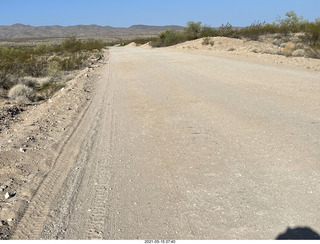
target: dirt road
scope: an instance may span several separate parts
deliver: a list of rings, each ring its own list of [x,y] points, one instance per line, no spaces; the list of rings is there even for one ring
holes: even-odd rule
[[[274,239],[289,227],[306,226],[320,232],[320,76],[317,72],[298,70],[227,58],[198,55],[160,50],[146,50],[139,48],[112,48],[103,76],[97,83],[97,88],[93,98],[74,124],[73,133],[62,143],[52,169],[42,183],[13,235],[13,239],[263,239]]]

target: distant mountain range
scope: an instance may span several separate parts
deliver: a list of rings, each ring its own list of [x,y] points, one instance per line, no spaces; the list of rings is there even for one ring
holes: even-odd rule
[[[102,26],[94,25],[83,25],[67,26],[67,27],[55,25],[56,26],[42,26],[36,27],[28,25],[19,24],[15,24],[10,26],[0,26],[0,39],[5,40],[15,39],[42,38],[59,38],[74,35],[78,37],[90,37],[103,38],[111,36],[117,36],[140,35],[152,35],[157,34],[163,31],[169,29],[180,30],[184,27],[175,25],[165,26],[158,26],[138,25],[134,25],[130,27],[126,28],[120,27]]]

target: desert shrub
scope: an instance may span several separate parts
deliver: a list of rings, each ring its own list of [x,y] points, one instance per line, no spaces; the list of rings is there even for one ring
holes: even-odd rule
[[[39,85],[37,79],[33,77],[23,77],[19,79],[19,83],[23,84],[33,89],[37,88]]]
[[[159,33],[157,36],[139,37],[135,37],[123,39],[120,39],[120,40],[107,43],[106,42],[106,46],[120,46],[122,47],[127,45],[131,43],[135,43],[138,46],[143,45],[147,43],[157,42],[159,38]],[[169,30],[171,30],[170,28]]]
[[[23,84],[18,84],[11,88],[8,94],[8,97],[15,100],[20,103],[21,102],[23,102],[32,101],[35,95],[34,90],[31,88]]]
[[[34,50],[34,54],[39,55],[46,55],[53,52],[54,47],[52,45],[38,44],[38,45],[34,47],[33,52]]]
[[[82,44],[81,40],[77,39],[75,36],[71,36],[67,38],[61,43],[62,44],[58,46],[58,50],[68,52],[74,53],[82,50]]]
[[[66,55],[60,56],[54,56],[50,61],[47,68],[46,69],[47,74],[52,77],[59,77],[61,76],[63,71],[70,71],[74,70],[79,69],[87,65],[87,62],[90,56],[90,53],[86,52],[80,52],[78,53],[71,53]],[[97,50],[99,55],[103,55],[102,54]],[[91,53],[94,55],[94,52]]]
[[[0,87],[6,90],[10,90],[11,88],[17,84],[18,84],[18,78],[14,76],[10,75],[11,76],[8,76],[5,80],[1,82],[1,86]]]
[[[316,22],[306,24],[305,31],[304,35],[301,38],[303,42],[307,44],[308,47],[306,51],[306,56],[310,58],[313,58],[320,59],[320,18],[318,18],[314,21]]]
[[[163,44],[163,46],[168,46],[173,45],[178,43],[185,38],[182,38],[182,33],[178,32],[180,31],[172,30],[167,30],[161,33],[160,33],[159,37]]]
[[[187,27],[185,28],[184,29],[184,33],[187,39],[188,40],[192,40],[196,39],[201,36],[200,35],[202,27],[201,26],[201,22],[195,22],[191,21],[187,23]]]
[[[60,45],[48,45],[42,44],[31,47],[22,47],[18,46],[8,47],[0,47],[0,88],[7,91],[10,90],[10,98],[14,99],[19,102],[25,102],[33,99],[32,90],[38,91],[41,85],[35,81],[50,75],[49,79],[52,81],[57,81],[62,79],[62,77],[65,72],[82,68],[87,65],[90,57],[102,58],[102,48],[106,45],[102,40],[90,39],[83,41],[79,40],[73,36],[66,38]],[[49,94],[61,87],[61,85],[51,84],[49,89],[44,89]],[[20,82],[19,86],[16,85]]]
[[[83,42],[82,41],[81,49],[84,50],[90,51],[97,50],[101,51],[103,47],[104,48],[105,47],[105,43],[101,40],[91,38],[87,40]]]
[[[292,52],[292,56],[297,57],[304,57],[306,53],[304,49],[296,49]]]
[[[219,36],[227,37],[231,37],[234,33],[233,26],[228,22],[226,25],[222,24],[219,28],[218,30]]]
[[[35,56],[31,55],[28,59],[26,59],[22,66],[23,68],[23,72],[26,76],[27,75],[35,77],[45,76],[45,71],[48,63],[47,58],[46,56]]]
[[[282,54],[288,57],[288,56],[292,56],[292,54],[295,49],[294,50],[295,46],[294,43],[290,42],[289,41],[281,51],[281,55]]]
[[[319,59],[320,59],[320,49],[311,48],[311,47],[307,49],[306,52],[306,57],[310,58]]]
[[[0,82],[5,80],[8,76],[12,74],[20,76],[32,76],[37,77],[45,75],[44,71],[47,64],[47,58],[45,55],[41,55],[36,53],[33,48],[22,48],[13,47],[9,48],[0,48]]]
[[[138,38],[134,38],[129,40],[122,41],[120,42],[125,44],[123,45],[126,45],[132,42],[136,43],[138,46],[141,45],[145,44],[149,42],[151,43],[152,42],[156,41],[157,37],[136,37]]]
[[[214,41],[211,41],[210,37],[207,37],[203,38],[202,46],[203,45],[209,45],[213,46],[214,45]]]
[[[82,53],[78,54],[74,54],[70,55],[67,57],[61,58],[59,61],[59,63],[61,70],[65,71],[69,71],[82,68],[86,63],[87,58],[88,60],[89,55],[85,53]]]
[[[186,36],[183,32],[169,29],[163,32],[161,32],[156,40],[151,42],[151,45],[154,47],[162,47],[174,45],[188,40]]]
[[[318,23],[317,21],[314,23],[308,23],[306,26],[304,35],[301,37],[303,41],[312,47],[316,47],[320,48],[320,20]]]
[[[107,44],[101,40],[90,38],[86,40],[82,41],[83,40],[78,39],[74,36],[70,36],[66,38],[65,38],[61,44],[56,46],[52,49],[53,52],[60,53],[76,53],[84,51],[91,51],[95,49],[102,50]]]
[[[283,33],[291,32],[295,33],[297,32],[304,31],[305,25],[306,25],[308,21],[303,18],[302,16],[298,16],[294,11],[290,11],[285,14],[287,18],[278,20],[280,27],[280,31],[282,27],[282,29]]]
[[[163,41],[159,38],[156,39],[150,42],[151,46],[154,47],[163,47]]]
[[[244,37],[248,38],[252,40],[257,41],[261,35],[266,34],[265,23],[257,22],[255,22],[250,25],[250,26],[243,28],[238,31],[238,34]]]
[[[49,82],[55,79],[51,78],[53,77],[45,76],[47,77],[37,78],[37,83],[38,83],[37,87],[38,91],[44,84]]]
[[[57,82],[53,81],[50,81],[43,83],[41,87],[38,92],[38,99],[41,100],[41,98],[46,99],[47,99],[53,96],[52,95],[65,86],[64,84]]]
[[[151,45],[154,47],[162,47],[174,45],[183,42],[196,39],[200,37],[205,34],[202,30],[201,22],[195,22],[191,21],[187,23],[187,27],[182,31],[175,30],[169,29],[160,33],[157,38],[155,38],[151,41]],[[209,26],[207,30],[209,33]]]
[[[92,50],[92,55],[96,58],[101,58],[103,55],[103,53],[97,49],[93,49],[95,50]]]
[[[49,76],[55,79],[56,78],[60,78],[62,75],[62,71],[60,63],[60,58],[56,56],[49,62],[47,69],[46,70],[46,71]]]
[[[5,47],[0,47],[0,88],[2,85],[2,83],[4,83],[9,75],[14,72],[16,64],[15,55],[14,49]]]
[[[219,35],[219,30],[218,32],[217,28],[213,28],[208,26],[203,26],[200,33],[200,37],[215,37]]]
[[[264,23],[263,28],[263,32],[266,34],[275,34],[280,32],[279,30],[279,26],[275,23]],[[279,37],[280,38],[281,38],[280,34]]]

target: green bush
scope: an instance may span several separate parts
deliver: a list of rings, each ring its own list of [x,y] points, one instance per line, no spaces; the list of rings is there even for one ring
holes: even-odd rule
[[[235,32],[232,25],[229,22],[225,25],[223,24],[219,27],[218,32],[219,36],[228,37],[229,37],[233,36]]]
[[[62,74],[62,71],[60,63],[60,58],[58,57],[54,57],[49,63],[47,68],[46,71],[49,76],[54,79],[61,78]]]
[[[86,62],[84,61],[88,59],[88,55],[84,53],[79,53],[81,54],[73,54],[67,57],[59,59],[59,63],[61,70],[65,71],[69,71],[79,69],[83,67],[86,63]]]
[[[83,41],[82,44],[81,49],[84,50],[89,51],[98,50],[100,51],[107,45],[101,40],[90,38],[90,39]]]
[[[187,27],[184,29],[184,33],[186,37],[187,40],[192,40],[196,39],[200,37],[202,27],[201,26],[201,22],[195,22],[191,21],[187,23]]]
[[[91,51],[95,49],[102,50],[107,44],[100,40],[92,38],[83,41],[79,39],[78,40],[75,36],[71,36],[64,39],[64,40],[61,44],[54,47],[53,50],[55,52],[71,53],[75,53],[83,51]]]
[[[34,46],[33,52],[34,50],[34,54],[39,55],[48,55],[48,54],[53,52],[53,46],[42,44],[38,44],[35,48]]]
[[[120,43],[123,45],[121,46],[125,46],[131,43],[132,42],[136,43],[139,47],[139,45],[143,45],[149,42],[153,42],[157,40],[157,37],[139,37],[135,38],[127,40],[122,40]],[[107,44],[110,46],[114,46],[115,44],[119,44],[119,42],[114,42]]]
[[[47,58],[46,56],[37,56],[29,55],[31,56],[27,59],[26,59],[24,64],[23,65],[23,71],[24,75],[35,77],[45,76],[45,70],[46,68],[48,63]]]
[[[78,39],[74,36],[72,36],[65,39],[60,46],[61,50],[64,51],[73,53],[81,51],[82,49],[83,44],[82,44],[81,40]]]
[[[155,41],[152,41],[151,45],[154,47],[164,47],[174,45],[188,40],[187,36],[183,32],[170,29],[160,33],[158,37]]]
[[[0,86],[5,82],[9,75],[10,74],[14,72],[16,65],[15,54],[14,50],[6,47],[0,47]]]
[[[255,22],[250,25],[250,26],[240,29],[238,32],[239,35],[250,39],[251,40],[257,41],[261,35],[268,33],[266,31],[265,24],[267,23]]]
[[[203,26],[200,33],[200,37],[214,37],[219,36],[219,30],[218,32],[217,28],[213,28],[208,26],[204,26],[204,28]]]
[[[302,38],[303,41],[307,43],[310,47],[315,48],[320,48],[320,21],[318,22],[312,23],[308,23],[305,28],[305,32],[303,37]]]
[[[320,48],[315,48],[309,47],[306,51],[306,57],[317,59],[320,59]]]
[[[191,21],[187,23],[187,27],[182,31],[175,30],[169,29],[160,33],[157,38],[155,38],[151,41],[151,45],[154,47],[163,47],[170,46],[183,42],[196,39],[204,35],[204,32],[202,32],[201,22],[195,22]],[[209,28],[207,30],[209,33]]]
[[[294,11],[290,11],[285,14],[287,18],[283,19],[281,19],[278,21],[280,26],[282,27],[284,32],[289,32],[296,33],[302,31],[304,31],[305,25],[306,25],[308,21],[303,18],[302,16],[298,17],[296,13]]]
[[[64,84],[58,82],[52,81],[47,81],[49,82],[45,82],[38,91],[38,98],[39,100],[51,98],[53,94],[59,90],[64,87]]]

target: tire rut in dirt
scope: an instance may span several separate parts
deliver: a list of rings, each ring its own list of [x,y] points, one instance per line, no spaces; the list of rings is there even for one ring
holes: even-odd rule
[[[51,169],[44,178],[42,184],[40,184],[28,207],[19,222],[11,238],[12,239],[38,239],[42,231],[44,223],[49,213],[52,202],[60,191],[67,177],[70,170],[73,166],[78,155],[81,150],[82,143],[84,140],[84,135],[87,135],[86,131],[90,130],[90,124],[92,124],[92,118],[95,118],[95,114],[97,111],[95,102],[100,102],[96,97],[101,97],[104,91],[104,90],[98,89],[94,99],[91,100],[83,111],[75,125],[71,133],[67,138],[65,142],[61,144],[60,149],[54,162]]]

